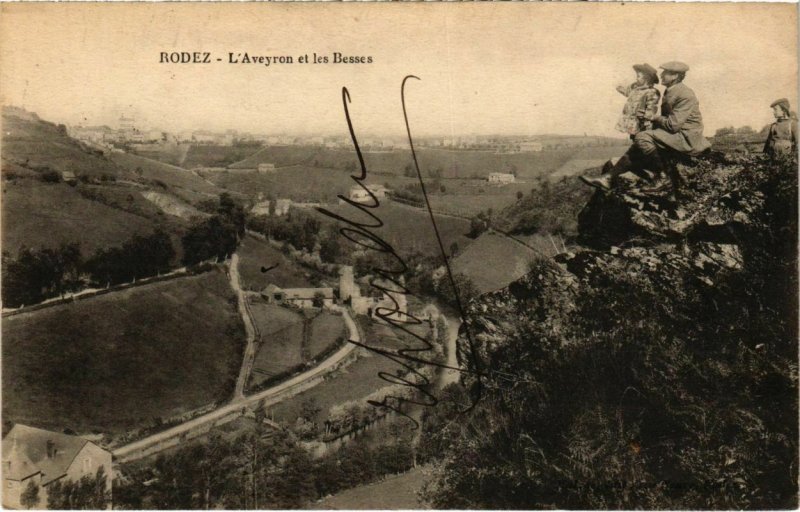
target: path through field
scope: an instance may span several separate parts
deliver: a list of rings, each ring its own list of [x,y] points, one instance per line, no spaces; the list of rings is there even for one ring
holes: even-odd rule
[[[211,426],[225,422],[227,418],[240,413],[246,405],[272,405],[322,382],[321,377],[339,367],[351,353],[358,348],[355,344],[345,343],[343,347],[317,366],[292,378],[285,382],[250,396],[243,397],[213,411],[156,434],[115,449],[113,455],[117,461],[131,461],[155,454],[162,450],[178,444],[183,440],[191,437],[193,431],[207,431]],[[354,321],[347,310],[342,308],[342,316],[348,329],[350,340],[361,341],[361,337]]]
[[[252,369],[256,351],[256,341],[259,337],[258,331],[252,316],[245,293],[241,287],[241,280],[238,268],[239,259],[238,254],[234,253],[231,258],[229,268],[229,274],[230,284],[237,296],[238,309],[243,321],[246,332],[246,346],[239,375],[237,379],[235,390],[233,396],[232,403],[238,402],[244,400],[244,389]]]

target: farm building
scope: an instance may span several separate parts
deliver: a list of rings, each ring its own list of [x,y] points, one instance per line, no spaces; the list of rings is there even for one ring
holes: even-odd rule
[[[349,305],[356,314],[365,315],[373,317],[379,308],[383,308],[381,313],[398,320],[404,319],[408,312],[406,294],[392,291],[383,291],[380,297],[363,296],[359,286],[353,281],[353,268],[349,266],[341,266],[340,271],[339,298],[342,302]],[[398,286],[376,280],[376,285],[389,289],[396,289]]]
[[[495,172],[488,175],[487,182],[495,184],[507,184],[515,182],[515,175],[508,173],[499,173]]]
[[[262,297],[270,304],[276,304],[293,306],[301,308],[323,307],[328,308],[332,308],[334,301],[334,293],[332,288],[290,288],[284,289],[270,283],[261,293]]]
[[[94,478],[102,467],[106,476],[106,487],[110,499],[112,486],[112,453],[83,438],[40,429],[20,424],[16,424],[2,441],[3,467],[3,491],[2,502],[4,507],[17,509],[24,508],[46,508],[48,488],[55,481],[68,481],[76,482],[85,476]],[[39,487],[38,502],[32,507],[23,505],[22,496],[30,485]],[[111,505],[109,498],[109,510]]]
[[[278,199],[275,201],[274,216],[283,216],[287,214],[293,203],[290,199]],[[268,216],[270,215],[270,200],[259,200],[251,209],[251,214],[257,216],[261,215]]]
[[[276,168],[275,164],[271,163],[259,163],[257,168],[258,172],[267,173],[272,173],[276,172]]]
[[[350,188],[348,196],[351,201],[362,203],[369,203],[373,201],[370,193],[379,201],[385,198],[387,190],[383,185],[367,185],[366,189],[362,186],[354,186]],[[340,204],[344,201],[340,200]]]
[[[62,180],[66,183],[72,184],[77,183],[77,178],[74,172],[70,171],[63,171],[62,170],[61,175]]]

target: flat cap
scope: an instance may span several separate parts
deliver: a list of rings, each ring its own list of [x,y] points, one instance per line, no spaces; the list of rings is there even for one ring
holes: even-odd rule
[[[791,111],[790,110],[790,104],[788,99],[784,98],[780,98],[772,103],[770,106],[772,108],[776,106],[780,106],[787,112]]]
[[[689,70],[689,66],[683,62],[677,61],[670,61],[659,66],[660,68],[670,72],[683,73],[687,72]]]

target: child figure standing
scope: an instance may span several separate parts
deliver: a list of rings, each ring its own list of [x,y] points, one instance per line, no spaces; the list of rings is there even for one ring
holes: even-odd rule
[[[765,154],[774,159],[793,154],[797,152],[797,121],[793,118],[788,99],[781,98],[770,105],[773,110],[773,114],[776,120],[770,127],[769,134],[764,149]]]
[[[636,73],[636,81],[628,86],[618,86],[616,90],[628,98],[615,128],[619,131],[629,134],[631,140],[639,132],[652,127],[651,119],[658,115],[658,106],[661,94],[654,86],[659,83],[656,69],[645,63],[632,66]]]

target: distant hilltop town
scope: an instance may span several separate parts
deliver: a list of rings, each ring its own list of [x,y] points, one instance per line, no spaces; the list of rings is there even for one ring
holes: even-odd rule
[[[68,126],[68,135],[80,140],[109,148],[147,150],[149,146],[168,144],[184,144],[229,146],[239,144],[260,144],[274,146],[317,146],[332,149],[351,149],[353,145],[349,137],[342,135],[331,136],[252,133],[231,129],[220,131],[201,129],[173,133],[159,128],[146,128],[134,118],[122,115],[117,121],[115,126],[101,125],[86,126],[82,125]],[[558,136],[521,136],[465,135],[461,136],[444,136],[422,137],[415,139],[415,146],[422,148],[431,148],[484,151],[498,153],[515,153],[536,152],[570,146],[572,137]],[[409,149],[408,141],[403,137],[373,137],[358,138],[361,150],[369,152],[386,152]],[[602,137],[583,137],[579,145],[610,145],[610,139]]]

